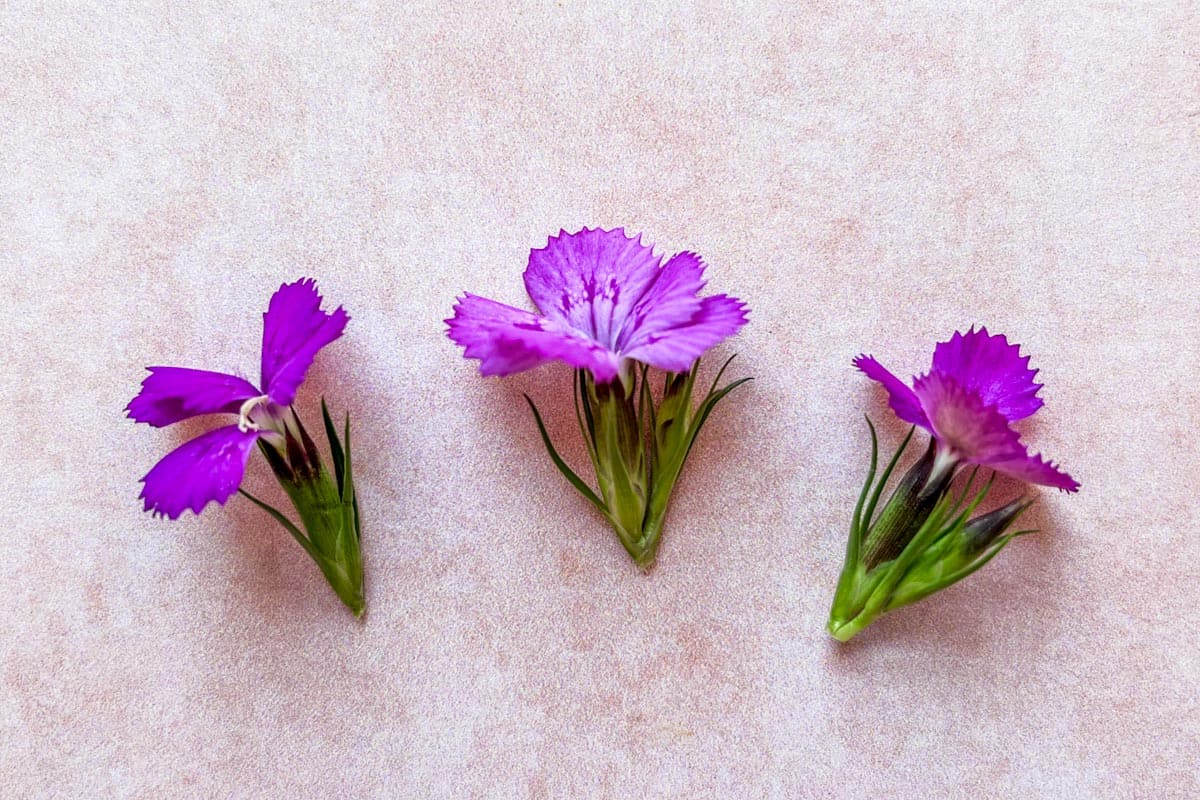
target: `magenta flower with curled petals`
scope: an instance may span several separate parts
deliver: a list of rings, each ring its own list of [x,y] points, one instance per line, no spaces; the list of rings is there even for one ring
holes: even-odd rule
[[[931,432],[931,441],[925,454],[901,480],[877,517],[873,514],[886,482],[911,438],[911,432],[875,484],[876,443],[873,425],[871,470],[855,510],[845,564],[830,615],[829,631],[845,642],[882,613],[917,601],[963,578],[986,563],[1017,534],[1005,532],[1032,502],[1021,499],[975,519],[968,519],[987,495],[991,479],[973,496],[968,493],[975,477],[957,497],[949,489],[956,471],[963,465],[986,467],[1027,482],[1075,493],[1079,482],[1039,455],[1030,455],[1011,424],[1034,414],[1043,404],[1028,356],[1021,357],[1019,345],[1010,344],[1005,336],[971,329],[935,346],[931,370],[907,385],[868,355],[859,355],[853,364],[887,389],[890,406],[900,419]]]
[[[976,332],[973,327],[965,334],[956,332],[949,341],[936,344],[931,371],[915,379],[911,389],[869,355],[859,355],[854,361],[856,367],[885,387],[889,395],[889,404],[900,419],[930,431],[937,443],[939,464],[945,470],[962,463],[982,465],[1031,483],[1075,492],[1080,484],[1038,454],[1031,457],[1010,424],[1030,416],[1044,404],[1037,395],[1042,386],[1034,382],[1037,371],[1029,369],[1029,356],[1021,357],[1019,345],[1009,344],[1004,335],[989,335],[985,327]]]
[[[129,404],[126,411],[132,420],[160,427],[205,414],[236,414],[237,422],[210,431],[187,442],[166,455],[142,478],[144,509],[175,520],[187,509],[197,514],[210,502],[224,503],[240,488],[251,450],[257,443],[299,513],[305,533],[272,507],[243,491],[244,495],[273,515],[316,561],[341,599],[359,615],[364,610],[357,507],[352,484],[348,416],[343,443],[339,439],[323,402],[322,409],[336,474],[336,481],[325,471],[317,449],[290,405],[318,351],[341,336],[349,317],[341,306],[329,314],[320,309],[322,300],[311,278],[282,285],[270,300],[264,320],[260,387],[236,375],[179,367],[150,366],[140,392]]]
[[[713,406],[746,378],[718,390],[716,382],[695,410],[691,404],[696,365],[704,352],[736,333],[748,318],[743,302],[723,294],[702,297],[704,262],[694,253],[682,252],[663,262],[639,237],[628,237],[623,230],[586,229],[549,238],[545,248],[532,250],[524,277],[526,289],[541,313],[533,313],[467,293],[458,301],[448,324],[448,337],[464,348],[464,357],[479,360],[482,375],[508,375],[557,360],[577,369],[575,388],[579,421],[600,486],[595,492],[560,459],[547,435],[536,408],[529,402],[552,460],[574,486],[608,518],[628,552],[645,569],[653,564],[669,497],[691,446]],[[674,374],[666,379],[664,395],[656,410],[646,379],[649,366]]]

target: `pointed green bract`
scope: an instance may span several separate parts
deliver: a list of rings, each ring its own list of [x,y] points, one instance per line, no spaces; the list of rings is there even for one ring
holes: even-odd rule
[[[654,564],[670,497],[702,427],[717,404],[750,377],[717,388],[731,357],[723,366],[705,397],[695,406],[692,401],[699,360],[689,372],[666,374],[661,400],[655,406],[647,367],[630,370],[624,379],[598,385],[586,370],[578,370],[574,383],[575,413],[595,473],[597,488],[593,489],[563,460],[552,443],[537,408],[527,396],[540,435],[554,465],[577,491],[601,511],[636,564],[647,571]]]
[[[576,490],[603,512],[606,512],[604,504],[591,489],[566,463],[557,452],[550,438],[540,414],[536,406],[528,395],[524,396],[534,415],[538,431],[554,465]]]
[[[243,489],[239,488],[239,493],[272,516],[300,544],[311,557],[317,558],[317,553],[306,535],[295,526],[282,512]]]
[[[327,439],[329,444],[338,487],[343,485],[345,470],[345,455],[337,436],[336,430],[324,398],[322,398],[321,405],[323,423]],[[349,441],[349,431],[348,426],[349,420],[347,415],[346,437]]]
[[[1032,503],[1021,499],[975,519],[969,519],[986,498],[992,486],[992,477],[973,493],[975,471],[959,493],[951,492],[950,475],[930,476],[928,453],[903,476],[877,518],[874,511],[888,481],[913,435],[912,428],[877,481],[875,475],[878,452],[876,431],[868,418],[872,444],[871,466],[854,511],[845,562],[830,611],[828,630],[835,638],[846,642],[882,614],[920,600],[967,577],[992,559],[1017,534],[1006,531]]]

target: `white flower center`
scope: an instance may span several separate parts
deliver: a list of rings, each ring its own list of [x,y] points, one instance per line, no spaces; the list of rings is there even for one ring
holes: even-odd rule
[[[255,409],[270,402],[268,395],[261,395],[261,396],[250,398],[243,403],[239,411],[239,419],[237,425],[240,432],[244,433],[261,430],[260,424],[251,419],[251,415]]]

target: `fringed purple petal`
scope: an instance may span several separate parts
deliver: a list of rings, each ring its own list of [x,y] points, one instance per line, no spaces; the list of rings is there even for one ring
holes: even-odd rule
[[[218,413],[236,413],[245,401],[260,394],[257,388],[242,378],[222,373],[186,368],[155,366],[148,368],[150,375],[145,378],[140,392],[127,406],[127,414],[133,420],[160,427],[199,415]]]
[[[1080,487],[1079,482],[1040,455],[1030,455],[1023,453],[1022,457],[987,463],[989,467],[1026,482],[1060,489],[1069,492],[1076,492]]]
[[[985,405],[977,393],[960,385],[955,378],[938,371],[934,371],[915,380],[914,389],[935,435],[942,446],[948,447],[962,460],[974,463],[986,463],[1022,457],[1025,453],[1018,434],[1010,428],[1004,416],[992,406]]]
[[[447,320],[449,338],[464,348],[464,357],[480,359],[480,372],[484,375],[507,375],[526,370],[551,360],[561,360],[575,367],[590,370],[597,381],[602,383],[610,381],[617,376],[619,363],[616,355],[578,331],[559,321],[546,318],[468,293],[456,303],[454,317]]]
[[[909,387],[871,356],[861,354],[853,360],[854,365],[870,378],[882,384],[889,396],[889,404],[898,418],[911,424],[920,426],[931,431],[932,427],[918,397]]]
[[[697,254],[685,252],[672,257],[660,270],[657,278],[635,305],[616,337],[616,350],[627,353],[647,343],[653,335],[691,322],[700,310],[701,300],[697,295],[705,284],[703,278],[704,264]]]
[[[994,406],[1010,422],[1029,417],[1043,405],[1043,401],[1036,396],[1042,385],[1034,383],[1037,370],[1029,369],[1029,356],[1021,357],[1018,344],[1009,344],[1005,335],[990,335],[985,327],[977,331],[972,328],[965,334],[956,332],[949,341],[940,343],[936,346],[933,359],[933,369],[953,377],[958,384],[978,394],[985,405]]]
[[[965,334],[956,332],[949,341],[936,345],[931,373],[916,379],[912,390],[869,356],[859,355],[854,364],[871,378],[883,384],[889,393],[891,407],[901,419],[931,430],[940,448],[950,451],[957,460],[984,465],[1028,482],[1076,492],[1080,484],[1042,456],[1031,456],[1009,423],[1033,414],[1043,403],[1036,395],[1041,386],[1033,381],[1036,371],[1028,368],[1029,357],[1020,357],[1018,345],[1010,345],[1004,335],[991,336],[984,327],[977,331],[973,328]]]
[[[271,299],[264,320],[262,355],[262,386],[271,401],[281,406],[288,406],[292,401],[318,351],[341,336],[349,317],[341,306],[329,314],[320,309],[322,298],[313,279],[303,279],[293,283],[282,285]]]
[[[196,515],[212,500],[222,505],[240,487],[251,448],[262,433],[253,431],[243,432],[236,426],[226,426],[206,433],[181,445],[158,462],[142,480],[144,487],[140,496],[144,501],[145,509],[175,520],[189,507]]]
[[[672,372],[686,372],[705,351],[732,335],[747,322],[748,309],[740,300],[724,295],[715,295],[702,299],[694,315],[686,322],[639,337],[640,344],[620,355]]]
[[[627,316],[658,276],[660,259],[654,256],[652,247],[641,244],[640,237],[628,238],[622,229],[606,230],[586,228],[571,235],[561,230],[558,237],[550,237],[545,248],[532,250],[524,277],[527,291],[543,315],[588,336],[609,349],[615,349],[615,340]]]

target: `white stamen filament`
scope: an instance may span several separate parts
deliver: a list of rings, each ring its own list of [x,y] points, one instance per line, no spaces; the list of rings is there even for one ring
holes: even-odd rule
[[[239,431],[243,433],[262,430],[260,426],[250,418],[251,413],[258,407],[269,403],[269,395],[262,395],[246,400],[242,405],[239,411],[239,419],[237,424]]]
[[[939,441],[931,471],[926,481],[926,486],[932,486],[937,484],[947,472],[952,473],[960,464],[962,460],[952,446],[943,446],[941,441]]]

